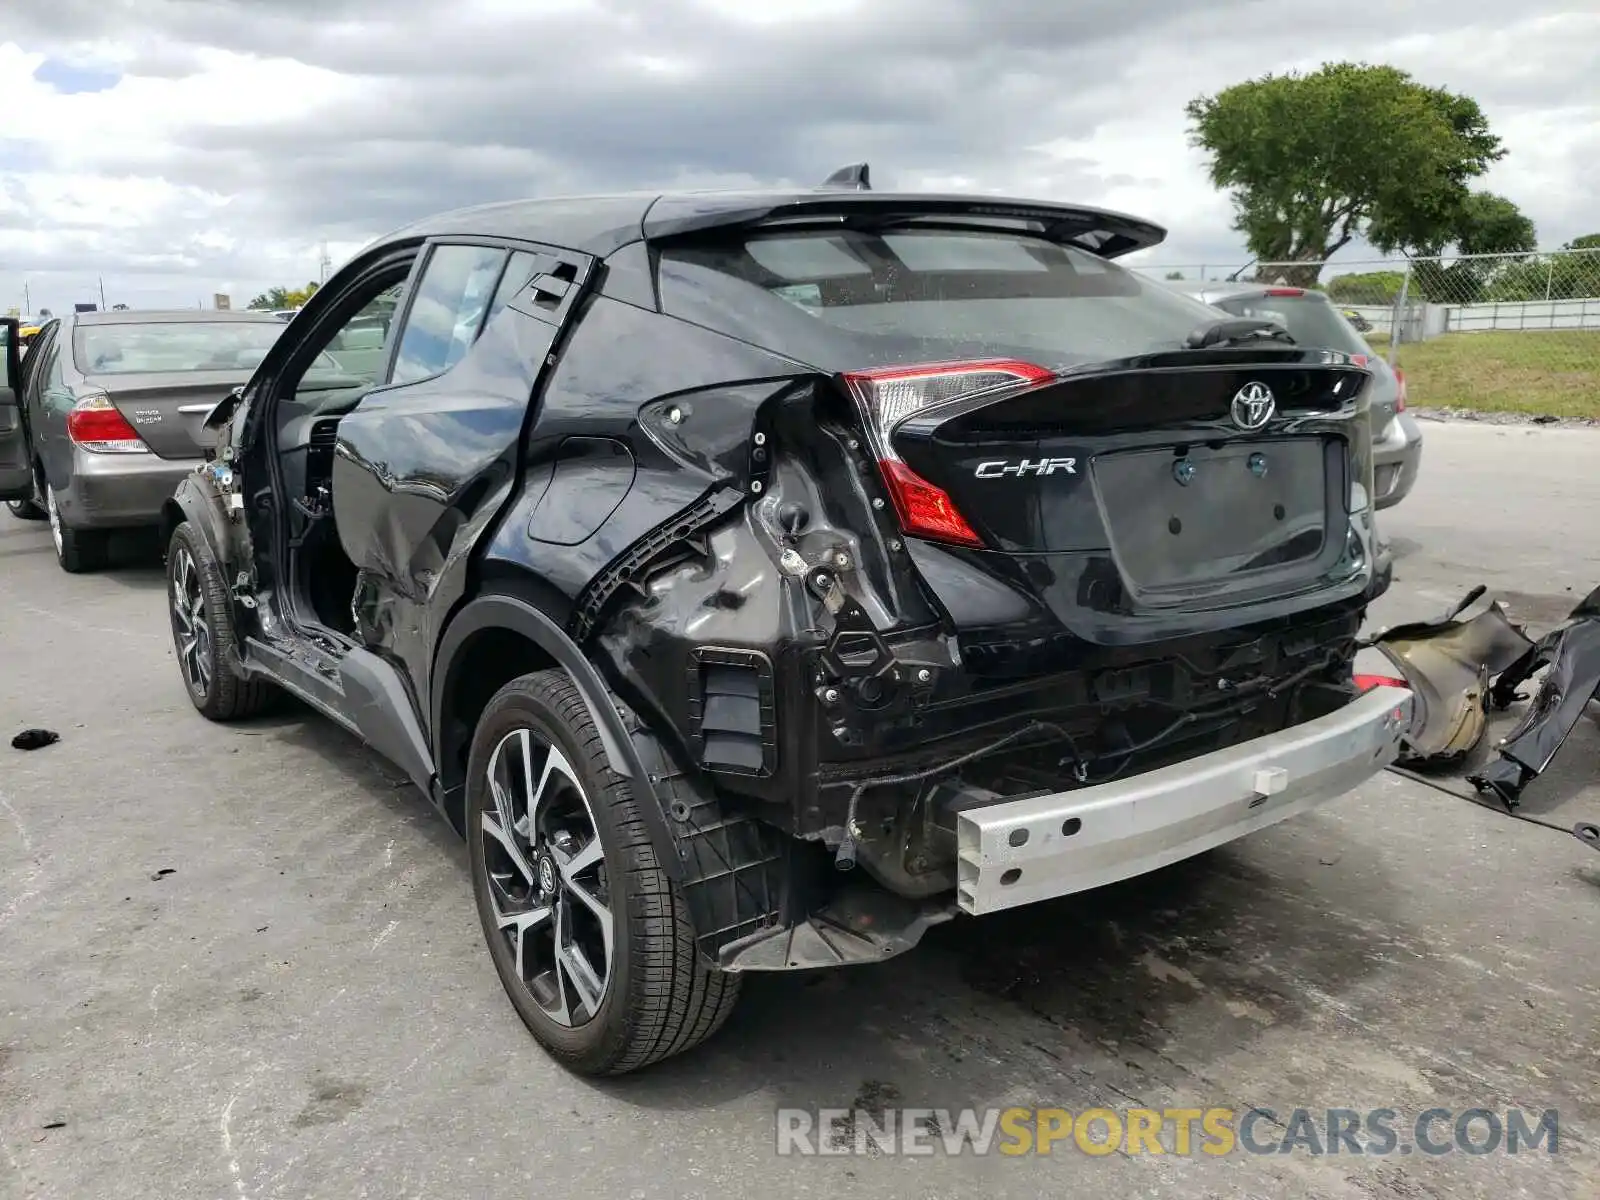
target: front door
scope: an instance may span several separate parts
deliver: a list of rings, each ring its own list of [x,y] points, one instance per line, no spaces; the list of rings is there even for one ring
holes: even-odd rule
[[[34,491],[30,446],[24,408],[24,379],[19,333],[20,323],[15,317],[0,318],[0,336],[4,342],[4,379],[0,386],[0,500],[27,500],[32,498]]]

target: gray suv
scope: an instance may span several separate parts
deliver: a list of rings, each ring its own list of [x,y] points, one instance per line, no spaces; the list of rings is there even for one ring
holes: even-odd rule
[[[1422,434],[1417,422],[1405,411],[1405,381],[1368,344],[1327,296],[1316,290],[1254,282],[1173,282],[1168,285],[1236,316],[1271,319],[1283,326],[1299,345],[1328,348],[1363,357],[1373,376],[1370,395],[1373,424],[1373,454],[1376,508],[1383,509],[1397,504],[1412,490],[1420,465]]]

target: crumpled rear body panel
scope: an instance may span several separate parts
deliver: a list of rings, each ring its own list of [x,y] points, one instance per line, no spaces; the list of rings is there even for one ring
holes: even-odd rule
[[[1480,586],[1471,592],[1449,612],[1433,621],[1407,623],[1381,632],[1370,642],[1396,666],[1414,693],[1414,721],[1400,760],[1401,764],[1436,766],[1459,762],[1480,743],[1486,726],[1486,705],[1489,681],[1520,659],[1532,645],[1498,602],[1468,621],[1458,619],[1486,590]]]
[[[1508,807],[1515,807],[1525,786],[1546,769],[1579,720],[1590,700],[1600,698],[1600,586],[1574,608],[1566,623],[1546,635],[1498,677],[1490,694],[1491,702],[1504,708],[1517,697],[1516,689],[1541,667],[1549,667],[1535,691],[1529,710],[1499,746],[1499,759],[1468,778],[1479,790],[1492,793]]]

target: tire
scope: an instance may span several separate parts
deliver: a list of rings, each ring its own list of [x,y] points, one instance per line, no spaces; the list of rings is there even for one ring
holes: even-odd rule
[[[45,507],[59,564],[65,572],[76,574],[97,570],[104,566],[108,557],[108,539],[104,531],[76,528],[66,525],[60,517],[53,488],[47,483],[44,488]]]
[[[662,868],[629,783],[611,770],[584,700],[566,673],[551,669],[517,678],[492,697],[475,730],[469,759],[467,826],[474,894],[490,953],[507,995],[534,1037],[551,1056],[576,1073],[594,1076],[623,1075],[698,1045],[721,1027],[737,1003],[740,979],[707,966],[698,954],[686,904]],[[572,967],[556,968],[557,945],[563,937],[583,958]],[[605,946],[596,904],[610,912],[610,951]],[[592,962],[610,953],[602,985]],[[497,790],[489,785],[491,769],[503,782]]]
[[[16,519],[29,521],[43,521],[48,519],[40,481],[41,476],[36,467],[33,477],[33,494],[29,499],[8,501],[6,506]]]
[[[277,695],[268,681],[240,678],[227,664],[238,661],[237,644],[233,621],[232,598],[208,544],[188,521],[176,527],[167,547],[167,591],[175,657],[189,697],[198,711],[213,721],[228,721],[253,715],[265,709]]]
[[[47,519],[47,513],[31,499],[13,500],[6,502],[7,508],[16,519],[28,521],[41,521]]]

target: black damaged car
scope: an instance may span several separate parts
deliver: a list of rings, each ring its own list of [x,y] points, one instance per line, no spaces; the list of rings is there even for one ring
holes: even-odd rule
[[[727,1018],[743,973],[876,962],[912,947],[930,925],[1060,896],[1159,868],[1296,814],[1362,782],[1393,759],[1411,702],[1403,688],[1358,688],[1351,665],[1365,606],[1387,583],[1374,532],[1366,372],[1345,355],[1298,346],[1267,322],[1228,319],[1113,262],[1164,237],[1150,222],[1078,206],[981,196],[874,193],[859,168],[814,191],[534,200],[450,212],[396,232],[360,253],[308,301],[244,388],[220,399],[206,422],[216,446],[166,507],[171,623],[182,677],[198,710],[215,721],[244,717],[286,691],[343,725],[404,770],[469,843],[472,883],[494,965],[522,1019],[554,1057],[583,1073],[624,1073],[697,1044]]]

